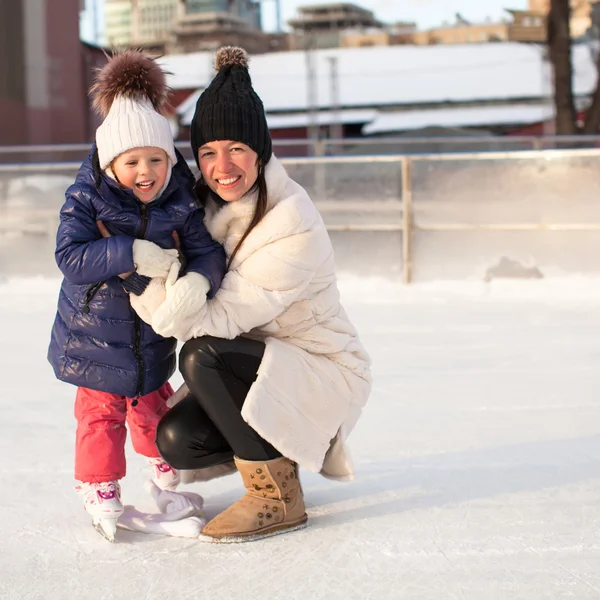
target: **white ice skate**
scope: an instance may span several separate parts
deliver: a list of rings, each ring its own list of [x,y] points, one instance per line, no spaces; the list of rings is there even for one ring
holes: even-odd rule
[[[96,530],[110,542],[114,542],[117,528],[117,521],[123,512],[124,508],[120,498],[121,490],[118,481],[109,481],[111,482],[93,483],[81,483],[76,486],[76,491],[83,496],[85,510],[91,515],[93,524]]]
[[[162,490],[175,491],[180,482],[180,474],[161,458],[148,458],[147,462],[152,467],[152,479],[157,486]]]

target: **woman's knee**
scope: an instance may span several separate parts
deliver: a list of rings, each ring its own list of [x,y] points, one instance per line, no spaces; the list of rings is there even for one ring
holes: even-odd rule
[[[201,467],[205,462],[211,462],[211,457],[225,453],[230,459],[231,449],[225,439],[207,415],[192,396],[188,396],[164,416],[158,424],[156,432],[156,445],[162,457],[173,467],[179,469],[192,469]]]
[[[187,453],[188,437],[184,422],[172,411],[164,416],[157,425],[156,434],[156,444],[160,454],[169,464],[176,468],[182,468],[178,465]]]
[[[200,369],[209,368],[215,368],[219,361],[219,355],[216,347],[218,338],[210,336],[205,336],[190,340],[183,345],[179,358],[179,368],[184,378],[191,376]]]

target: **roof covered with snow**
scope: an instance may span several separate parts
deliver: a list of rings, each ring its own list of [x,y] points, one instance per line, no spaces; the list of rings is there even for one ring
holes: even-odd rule
[[[536,104],[529,105],[519,104],[512,104],[503,106],[470,106],[433,109],[378,112],[377,116],[362,128],[363,134],[367,135],[389,133],[415,130],[430,127],[467,127],[513,125],[517,125],[543,122],[554,117],[554,109],[552,105]]]
[[[343,108],[358,108],[450,102],[545,99],[551,96],[550,70],[541,46],[515,43],[487,43],[443,46],[391,46],[360,48],[341,48],[315,51],[317,99],[319,108],[333,107],[331,88],[331,58],[337,58],[339,82],[339,105]],[[262,99],[267,112],[302,111],[308,108],[308,96],[306,52],[294,51],[251,56],[250,71],[255,89]],[[209,52],[165,56],[159,60],[169,73],[168,82],[173,89],[192,89],[205,87],[213,76],[212,65],[214,54]],[[588,47],[576,45],[573,49],[574,89],[577,95],[590,94],[595,85],[597,72]]]

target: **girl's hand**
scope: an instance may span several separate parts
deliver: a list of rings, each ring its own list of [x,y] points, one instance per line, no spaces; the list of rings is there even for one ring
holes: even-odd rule
[[[107,238],[111,237],[111,235],[106,227],[102,221],[98,220],[96,223],[99,231],[103,238]],[[121,279],[125,279],[130,276],[133,272],[128,272],[130,273],[126,273],[118,275]]]

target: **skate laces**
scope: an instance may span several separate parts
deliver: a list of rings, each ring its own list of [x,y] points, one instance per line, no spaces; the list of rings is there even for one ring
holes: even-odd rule
[[[85,496],[85,502],[94,504],[99,501],[108,501],[113,500],[120,503],[120,497],[121,491],[119,483],[114,481],[110,481],[108,482],[87,482],[79,484],[75,486],[77,492]]]
[[[180,476],[179,471],[170,466],[166,461],[159,457],[160,458],[148,458],[148,464],[153,468],[153,481],[162,489],[167,489],[174,491],[180,482]]]
[[[117,492],[115,486],[109,486],[111,487],[106,486],[105,488],[101,488],[97,489],[97,495],[103,499],[108,500],[113,499],[117,497]]]
[[[168,473],[174,470],[170,465],[161,458],[148,458],[148,464],[154,467],[162,473]]]

